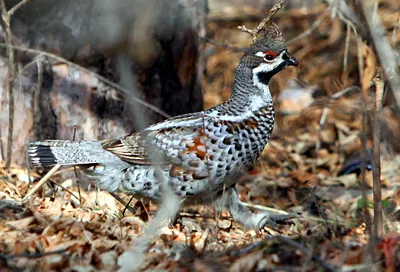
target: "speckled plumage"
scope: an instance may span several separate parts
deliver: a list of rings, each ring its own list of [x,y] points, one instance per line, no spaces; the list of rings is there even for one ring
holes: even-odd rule
[[[101,142],[89,141],[74,142],[70,141],[52,141],[34,142],[30,144],[29,153],[33,165],[71,164],[79,165],[88,176],[102,189],[112,192],[124,192],[140,197],[145,197],[158,200],[162,193],[160,181],[155,175],[155,167],[159,167],[168,182],[170,189],[188,203],[207,203],[213,200],[222,201],[230,211],[234,219],[250,227],[261,227],[268,219],[268,214],[252,214],[240,201],[234,188],[238,176],[256,161],[267,143],[273,128],[274,120],[274,110],[268,86],[269,79],[275,74],[289,65],[297,65],[297,61],[287,53],[282,35],[276,25],[270,24],[264,29],[269,32],[261,32],[258,38],[244,54],[237,69],[231,98],[222,104],[204,111],[175,117],[149,127],[143,131],[117,139],[107,140]],[[272,51],[277,55],[273,60],[267,60],[263,53]],[[225,200],[219,200],[226,190]],[[154,166],[155,161],[158,165]]]

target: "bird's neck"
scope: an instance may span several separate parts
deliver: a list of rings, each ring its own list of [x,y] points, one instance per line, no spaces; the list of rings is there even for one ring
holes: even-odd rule
[[[270,91],[268,86],[268,82],[266,82],[261,79],[255,74],[253,74],[253,70],[243,65],[239,65],[236,71],[233,87],[232,94],[231,96],[224,104],[220,105],[221,109],[226,110],[230,113],[238,115],[257,111],[259,109],[272,104],[272,99]]]

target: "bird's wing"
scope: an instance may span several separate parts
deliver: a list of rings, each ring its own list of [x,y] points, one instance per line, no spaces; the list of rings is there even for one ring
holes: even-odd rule
[[[200,113],[182,115],[151,126],[144,130],[118,139],[106,140],[102,142],[102,147],[106,150],[111,152],[123,160],[134,164],[151,165],[149,164],[171,162],[177,164],[181,164],[183,153],[194,152],[196,156],[200,159],[206,155],[203,146],[204,140],[200,139],[203,134],[203,130],[205,119],[209,122],[210,118],[205,116],[201,111]]]

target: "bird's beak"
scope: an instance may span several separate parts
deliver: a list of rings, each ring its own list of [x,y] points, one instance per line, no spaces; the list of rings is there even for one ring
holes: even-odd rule
[[[288,66],[290,65],[294,66],[298,66],[299,63],[297,59],[290,54],[289,54],[287,50],[284,50],[283,52],[282,59],[286,62]]]

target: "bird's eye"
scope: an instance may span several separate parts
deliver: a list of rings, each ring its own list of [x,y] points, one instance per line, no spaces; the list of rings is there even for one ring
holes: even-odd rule
[[[273,61],[271,60],[275,59],[276,55],[276,53],[271,51],[267,51],[264,56],[264,59],[267,61]]]

